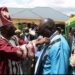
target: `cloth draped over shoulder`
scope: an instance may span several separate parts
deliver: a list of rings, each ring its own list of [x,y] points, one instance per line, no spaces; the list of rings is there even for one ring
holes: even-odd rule
[[[47,53],[47,57],[45,61],[44,62],[42,70],[43,68],[42,73],[42,74],[46,75],[53,74],[68,74],[69,61],[70,53],[70,49],[68,44],[64,37],[56,31],[50,38],[50,43],[51,43],[56,40],[59,39],[61,40],[57,42],[56,42],[50,46],[50,44],[46,50],[46,52],[44,52],[44,54],[42,57],[42,53],[38,59],[40,58],[43,59],[44,55],[45,55],[45,53]],[[46,45],[43,45],[41,49],[41,51],[43,54],[42,50],[45,50],[42,48],[46,48],[44,46]],[[42,61],[43,60],[38,61],[42,63]],[[38,73],[36,70],[36,75]],[[38,67],[37,67],[37,68],[41,69]]]
[[[70,53],[70,49],[68,44],[64,37],[60,34],[56,35],[51,39],[51,42],[59,38],[62,40],[58,42],[57,42],[54,44],[49,48],[48,49],[48,55],[45,63],[43,67],[43,74],[68,74],[69,60]]]

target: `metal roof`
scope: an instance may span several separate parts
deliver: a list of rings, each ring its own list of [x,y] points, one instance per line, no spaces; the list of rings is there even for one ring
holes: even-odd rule
[[[58,20],[62,21],[63,20],[64,21],[68,19],[69,17],[66,15],[52,8],[48,7],[38,7],[34,8],[8,8],[9,11],[12,18],[27,18],[36,19],[38,18],[42,19],[46,18],[50,18],[54,20]]]

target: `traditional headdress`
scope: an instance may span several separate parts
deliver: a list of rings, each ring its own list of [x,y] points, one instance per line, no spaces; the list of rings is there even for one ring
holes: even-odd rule
[[[0,27],[7,25],[12,25],[12,21],[9,14],[7,7],[0,7]]]

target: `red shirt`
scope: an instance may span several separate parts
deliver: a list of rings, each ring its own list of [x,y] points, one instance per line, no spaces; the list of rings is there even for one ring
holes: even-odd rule
[[[20,49],[16,47],[12,47],[6,40],[2,39],[0,39],[0,73],[1,75],[5,74],[9,74],[10,67],[9,69],[8,64],[8,59],[16,61],[18,60],[16,55],[18,55],[16,54],[17,50],[21,50]],[[15,57],[16,56],[16,59]]]

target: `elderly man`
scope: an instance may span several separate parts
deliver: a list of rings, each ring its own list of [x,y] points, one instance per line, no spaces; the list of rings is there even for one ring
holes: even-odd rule
[[[42,62],[43,67],[42,65],[43,69],[42,74],[46,75],[55,74],[67,74],[68,73],[69,59],[69,50],[70,52],[69,46],[65,38],[60,34],[59,33],[56,29],[56,27],[53,20],[51,19],[44,19],[46,20],[42,20],[39,27],[39,34],[43,36],[44,37],[48,37],[50,39],[50,43],[48,47],[47,49],[46,47],[46,52],[41,52],[46,54],[43,54],[45,55],[41,54],[40,58],[41,57],[43,60],[45,57],[44,63]],[[42,51],[45,45],[43,45],[42,49],[41,47],[42,50],[40,51]],[[36,70],[39,71],[35,73],[38,73],[42,70]],[[39,66],[38,68],[40,69]],[[45,56],[46,55],[46,58]],[[41,60],[40,61],[41,63]]]

